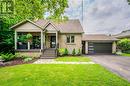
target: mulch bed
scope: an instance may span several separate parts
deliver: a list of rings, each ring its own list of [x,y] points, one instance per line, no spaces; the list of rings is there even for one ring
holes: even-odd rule
[[[16,59],[6,62],[0,63],[0,67],[12,66],[22,64],[30,64],[36,61],[38,58],[36,58],[28,62],[24,62],[22,58],[18,58],[20,59]]]

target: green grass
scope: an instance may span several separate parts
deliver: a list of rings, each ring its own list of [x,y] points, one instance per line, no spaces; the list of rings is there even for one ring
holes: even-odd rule
[[[69,62],[90,62],[91,61],[90,58],[85,57],[81,56],[74,56],[76,57],[72,56],[67,56],[65,57],[59,57],[54,60],[58,61]]]
[[[9,67],[0,68],[0,86],[130,86],[130,83],[129,83],[125,80],[118,76],[108,71],[104,68],[97,64],[89,65],[70,65],[60,64],[62,65],[54,64],[56,65],[52,64],[26,64],[24,65],[20,65]]]
[[[130,57],[130,54],[122,53],[121,56],[125,56]]]

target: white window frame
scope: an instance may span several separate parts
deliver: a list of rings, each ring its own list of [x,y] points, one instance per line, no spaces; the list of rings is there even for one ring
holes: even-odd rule
[[[73,35],[66,35],[66,43],[69,44],[74,44],[75,42],[75,36]],[[74,36],[74,42],[72,42],[71,38],[72,40],[72,36]],[[69,42],[67,42],[67,37],[69,37]]]

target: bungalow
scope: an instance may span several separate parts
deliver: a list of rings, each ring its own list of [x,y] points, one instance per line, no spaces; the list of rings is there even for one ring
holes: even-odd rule
[[[14,29],[15,33],[15,48],[16,52],[19,52],[24,54],[33,55],[34,57],[34,54],[41,56],[43,58],[47,58],[56,57],[57,55],[57,49],[60,48],[67,48],[70,54],[71,54],[72,50],[74,49],[78,50],[79,48],[84,54],[88,54],[105,53],[111,53],[116,52],[116,43],[117,39],[111,36],[101,35],[86,35],[85,36],[84,31],[79,21],[80,20],[70,20],[62,22],[54,22],[47,20],[40,19],[40,20],[35,21],[31,21],[29,20],[23,21],[11,27],[11,29]],[[25,41],[24,39],[26,34],[30,34],[32,35],[32,39],[31,42]]]

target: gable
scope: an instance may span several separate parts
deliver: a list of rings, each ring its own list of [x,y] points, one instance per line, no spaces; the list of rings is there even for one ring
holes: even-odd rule
[[[48,31],[46,32],[56,32],[57,31],[55,27],[50,23],[44,28]]]
[[[33,24],[29,22],[27,22],[23,24],[18,27],[15,28],[16,31],[25,32],[40,32],[42,30],[40,28]]]

